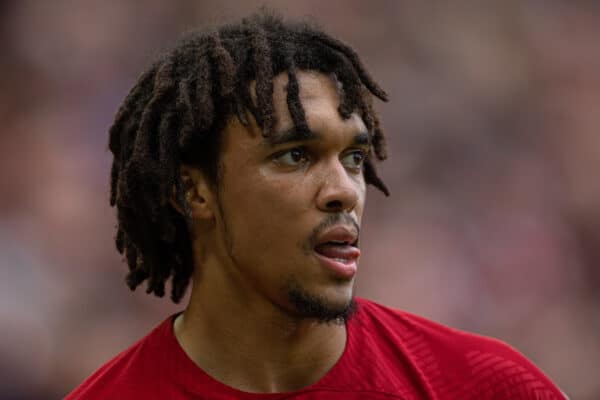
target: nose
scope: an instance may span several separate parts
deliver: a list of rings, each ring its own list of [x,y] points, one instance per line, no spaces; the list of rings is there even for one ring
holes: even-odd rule
[[[339,160],[335,160],[323,170],[323,177],[321,186],[317,196],[317,206],[321,211],[328,212],[350,212],[354,210],[359,200],[360,183],[349,174]]]

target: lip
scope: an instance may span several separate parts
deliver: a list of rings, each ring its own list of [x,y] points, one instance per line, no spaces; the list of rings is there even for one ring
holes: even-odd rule
[[[347,280],[352,279],[356,273],[357,267],[357,261],[360,256],[360,251],[358,248],[358,232],[357,227],[345,225],[336,225],[326,230],[317,237],[313,250],[315,257],[324,268],[333,273],[336,277]],[[345,253],[345,257],[333,257],[317,252],[317,247],[328,243],[329,242],[344,242]]]
[[[315,256],[321,265],[338,277],[344,279],[349,279],[353,278],[357,270],[357,261],[360,256],[360,251],[358,247],[358,232],[356,228],[343,225],[337,225],[326,230],[318,236],[313,250]],[[333,257],[322,254],[316,250],[317,247],[333,241],[334,242],[345,242],[344,249],[345,257]]]
[[[327,230],[318,236],[316,243],[318,245],[326,243],[332,241],[343,241],[357,248],[358,232],[354,227],[350,227],[342,225],[338,225],[331,228]]]
[[[337,276],[344,279],[349,279],[353,278],[357,271],[357,258],[350,260],[346,263],[337,260],[320,254],[314,251],[315,256],[322,266],[331,271]]]

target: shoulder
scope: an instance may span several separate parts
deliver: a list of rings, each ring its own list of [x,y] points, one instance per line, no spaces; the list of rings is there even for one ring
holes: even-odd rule
[[[542,371],[513,347],[497,339],[458,330],[407,312],[386,307],[367,300],[359,300],[360,325],[372,335],[378,336],[377,342],[400,348],[403,356],[407,357],[422,379],[426,381],[432,391],[450,398],[457,396],[461,398],[493,399],[522,399],[557,400],[566,398]]]
[[[159,359],[164,352],[160,350],[164,343],[173,317],[170,317],[137,342],[119,354],[102,366],[70,393],[66,396],[65,400],[73,400],[86,399],[84,400],[127,398],[136,398],[144,394],[145,382],[152,382],[154,378],[158,376],[157,366],[161,364]]]

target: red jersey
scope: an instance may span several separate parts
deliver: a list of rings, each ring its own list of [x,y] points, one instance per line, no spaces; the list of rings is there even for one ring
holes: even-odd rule
[[[343,355],[331,370],[316,383],[296,392],[260,394],[239,391],[213,379],[189,359],[175,337],[173,327],[174,315],[166,320],[145,337],[103,366],[65,398],[71,400],[170,399],[227,399],[250,400],[308,399],[441,400],[561,400],[566,398],[544,374],[521,354],[501,341],[452,329],[405,312],[391,309],[363,299],[357,299],[358,311],[347,324],[347,343]]]

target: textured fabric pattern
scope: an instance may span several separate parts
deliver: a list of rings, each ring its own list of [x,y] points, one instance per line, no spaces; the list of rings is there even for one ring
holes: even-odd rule
[[[359,312],[347,325],[348,339],[344,354],[332,369],[317,383],[297,392],[261,394],[244,392],[231,388],[212,378],[190,360],[178,343],[173,331],[173,316],[166,320],[145,337],[102,367],[69,395],[67,400],[84,399],[230,399],[253,400],[264,399],[281,400],[285,399],[462,400],[557,400],[566,398],[540,370],[514,349],[497,340],[456,330],[405,312],[391,309],[363,299],[358,299]]]

